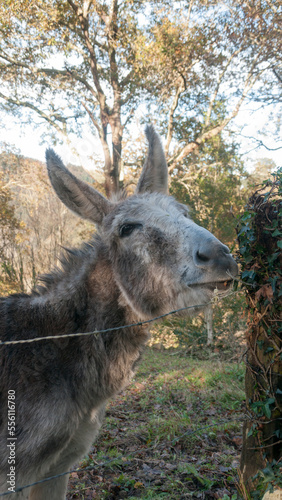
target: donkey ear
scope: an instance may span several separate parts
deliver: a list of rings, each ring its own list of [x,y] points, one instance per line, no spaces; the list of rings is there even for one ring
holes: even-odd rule
[[[97,191],[84,182],[76,178],[64,165],[60,158],[51,148],[46,151],[46,159],[48,172],[51,183],[56,193],[62,202],[71,210],[81,217],[98,224],[102,222],[104,216],[111,211],[112,204]]]
[[[155,132],[154,126],[150,125],[146,127],[145,132],[149,143],[149,147],[147,157],[140,177],[136,189],[136,193],[151,192],[159,192],[167,194],[168,190],[168,170],[164,152],[159,135]]]

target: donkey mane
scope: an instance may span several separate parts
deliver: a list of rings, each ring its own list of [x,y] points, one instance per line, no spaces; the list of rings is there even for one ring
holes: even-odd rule
[[[71,248],[63,247],[61,253],[58,258],[59,264],[52,269],[51,272],[43,274],[38,277],[38,284],[32,292],[33,294],[42,296],[52,291],[58,284],[74,275],[78,273],[82,274],[82,264],[86,267],[86,265],[94,265],[98,255],[100,246],[102,248],[102,241],[98,234],[95,234],[89,242],[84,243],[78,248]],[[86,268],[84,272],[87,273]]]

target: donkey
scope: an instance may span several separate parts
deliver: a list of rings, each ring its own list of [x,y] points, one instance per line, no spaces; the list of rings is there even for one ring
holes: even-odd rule
[[[168,172],[164,153],[159,136],[151,125],[145,130],[150,147],[134,196],[113,201],[107,199],[87,184],[78,179],[66,169],[61,160],[51,149],[46,152],[47,166],[52,186],[63,203],[76,214],[99,225],[92,241],[78,250],[67,250],[60,267],[42,278],[44,282],[30,295],[20,294],[0,299],[0,337],[2,342],[48,336],[50,339],[28,343],[0,346],[1,379],[0,384],[1,417],[0,422],[0,492],[8,491],[68,471],[88,450],[100,428],[107,402],[129,383],[148,338],[147,326],[133,325],[176,309],[209,303],[216,288],[224,293],[232,283],[230,276],[237,274],[237,266],[228,249],[209,232],[195,224],[189,217],[187,208],[168,195]],[[5,497],[20,500],[64,500],[69,476],[65,475],[42,483]],[[122,328],[94,335],[52,339],[57,335],[103,330],[118,327]],[[14,424],[15,432],[11,433]]]

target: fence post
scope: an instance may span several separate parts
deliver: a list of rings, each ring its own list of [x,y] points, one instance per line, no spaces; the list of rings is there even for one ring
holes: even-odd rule
[[[282,170],[280,168],[272,181],[269,181],[250,198],[244,214],[241,218],[237,229],[238,235],[241,269],[241,276],[246,293],[248,310],[248,318],[246,368],[246,376],[245,380],[247,413],[248,419],[244,424],[243,435],[243,446],[241,458],[241,470],[243,482],[249,491],[264,492],[282,486],[281,474],[282,470],[282,332],[282,253]]]
[[[205,309],[205,313],[204,311],[205,316],[205,320],[207,331],[207,345],[212,345],[213,343],[213,309],[212,304],[208,304]]]

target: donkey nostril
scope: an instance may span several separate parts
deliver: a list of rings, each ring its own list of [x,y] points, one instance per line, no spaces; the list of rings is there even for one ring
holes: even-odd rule
[[[198,251],[197,251],[196,255],[197,259],[201,262],[208,262],[210,259],[210,257],[206,255],[205,254]]]

